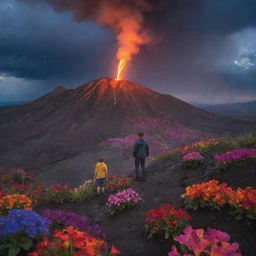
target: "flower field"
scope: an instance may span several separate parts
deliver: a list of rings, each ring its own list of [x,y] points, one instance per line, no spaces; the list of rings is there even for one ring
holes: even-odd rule
[[[95,196],[95,187],[92,180],[86,180],[82,185],[77,188],[71,188],[67,185],[58,184],[53,186],[47,187],[40,184],[31,176],[22,169],[14,169],[8,172],[1,173],[0,216],[0,238],[3,243],[0,247],[0,255],[19,256],[25,255],[32,256],[61,255],[80,256],[87,255],[91,256],[102,255],[108,256],[120,254],[120,251],[113,246],[108,248],[105,231],[97,224],[85,217],[72,212],[66,212],[62,210],[56,210],[46,209],[42,211],[40,215],[32,210],[36,206],[42,204],[53,203],[61,205],[65,202],[79,202],[91,199]],[[117,205],[121,205],[122,210],[134,206],[141,199],[137,193],[131,189],[127,189],[113,195],[114,201],[108,200],[112,211],[114,206],[117,212]],[[118,175],[109,178],[108,189],[109,192],[118,191],[131,186],[131,178]],[[120,200],[118,204],[116,200],[118,196]]]
[[[42,216],[31,210],[15,209],[11,209],[6,217],[0,217],[0,234],[1,240],[0,255],[8,255],[12,256],[23,255],[31,256],[58,255],[68,255],[72,256],[81,255],[88,256],[104,255],[109,256],[121,253],[112,245],[110,249],[105,240],[105,234],[99,225],[91,223],[84,217],[73,213],[66,213],[62,211],[53,211],[47,210],[43,211]]]
[[[217,140],[218,139],[211,138],[207,140],[203,140],[197,141],[189,145],[165,151],[164,153],[159,155],[154,161],[157,162],[164,160],[177,159],[181,159],[185,162],[185,166],[189,168],[193,168],[200,167],[202,163],[206,160],[214,163],[217,168],[224,169],[242,165],[247,163],[256,159],[256,146],[255,137],[252,135],[248,135],[246,136],[242,136],[235,139],[232,137],[223,137]],[[251,145],[255,145],[255,148],[251,147]],[[222,151],[224,153],[217,154]]]
[[[173,122],[164,121],[159,119],[143,118],[145,119],[135,120],[130,118],[126,120],[126,125],[130,126],[133,133],[131,134],[127,134],[121,137],[111,138],[101,143],[108,148],[117,149],[122,152],[126,156],[130,156],[130,152],[134,142],[137,139],[136,132],[142,130],[145,132],[145,139],[149,142],[150,146],[151,156],[156,158],[158,155],[168,151],[172,148],[182,145],[190,143],[199,139],[203,137],[210,137],[211,134],[205,136],[201,131],[189,129]]]
[[[1,205],[0,214],[1,214],[1,208],[4,212],[4,208],[9,209],[13,208],[13,207],[26,209],[31,208],[33,200],[33,205],[39,204],[44,202],[47,203],[52,203],[77,202],[86,200],[91,199],[95,196],[95,188],[93,180],[85,180],[81,186],[74,188],[70,188],[69,185],[63,184],[58,184],[48,187],[44,185],[38,183],[35,178],[32,178],[28,173],[21,169],[14,169],[7,175],[6,172],[0,173],[1,179],[0,193],[1,197],[0,202],[0,207]],[[123,190],[132,186],[132,180],[130,177],[119,175],[114,175],[109,178],[107,185],[107,190],[110,192],[114,192],[118,191]],[[25,177],[31,177],[28,179]]]
[[[134,183],[130,177],[114,175],[108,179],[106,194],[98,197],[95,196],[95,186],[92,180],[85,180],[81,186],[72,188],[64,184],[58,184],[48,187],[41,184],[33,176],[21,169],[16,169],[0,172],[0,255],[21,256],[49,256],[53,255],[68,256],[109,256],[114,255],[189,256],[228,255],[237,256],[244,255],[253,256],[256,249],[255,243],[256,229],[256,181],[250,177],[250,187],[246,176],[255,177],[253,171],[256,141],[251,137],[241,138],[221,138],[195,142],[185,147],[173,150],[152,163],[154,172],[150,173],[147,182],[141,183]],[[235,169],[236,173],[242,172],[238,180],[249,185],[236,186],[232,185]],[[196,165],[183,166],[185,161],[202,161],[202,168]],[[220,166],[220,162],[233,162],[224,168]],[[211,176],[206,176],[205,167]],[[187,185],[183,185],[184,178]]]

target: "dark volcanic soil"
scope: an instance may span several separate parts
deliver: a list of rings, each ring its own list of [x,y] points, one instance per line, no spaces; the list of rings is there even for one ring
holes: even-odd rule
[[[90,201],[79,203],[56,205],[42,205],[38,207],[38,211],[47,207],[54,209],[62,209],[68,211],[72,211],[91,218],[105,229],[108,241],[114,244],[122,251],[122,255],[127,256],[165,256],[170,250],[172,243],[171,241],[164,241],[164,239],[157,237],[147,240],[144,233],[144,215],[145,211],[158,207],[163,203],[167,202],[172,204],[177,207],[183,207],[183,200],[179,197],[184,191],[184,180],[186,181],[186,185],[196,183],[200,183],[204,180],[208,179],[206,170],[193,170],[185,171],[182,166],[177,163],[167,162],[163,163],[148,168],[149,175],[147,181],[143,183],[135,183],[134,188],[141,196],[143,201],[138,207],[111,218],[106,215],[106,209],[105,204],[107,199],[107,195],[101,196]],[[246,220],[240,221],[236,221],[228,212],[225,208],[219,212],[205,209],[201,209],[194,212],[189,212],[193,218],[189,223],[195,228],[204,228],[209,227],[216,228],[229,233],[232,239],[240,244],[242,255],[247,256],[255,256],[256,246],[256,224],[249,224]],[[222,177],[222,181],[226,181],[230,185],[238,185],[238,179],[233,181],[233,170],[228,170]],[[249,184],[256,187],[256,180],[255,177]],[[242,185],[246,183],[241,175],[239,178]],[[249,171],[254,169],[254,173],[256,172],[254,166],[248,166]],[[244,170],[244,178],[247,172],[247,166]],[[220,177],[218,173],[215,173],[216,178]]]
[[[17,106],[5,107],[0,107],[0,167],[5,169],[14,168],[22,168],[38,175],[42,182],[54,184],[60,182],[75,185],[80,184],[85,173],[90,175],[99,154],[103,153],[99,143],[106,139],[133,133],[131,126],[123,125],[126,118],[153,118],[175,122],[189,128],[197,129],[203,132],[213,132],[219,134],[228,133],[235,134],[253,130],[255,125],[249,122],[238,122],[204,111],[174,97],[170,95],[165,95],[128,81],[118,81],[108,78],[101,78],[74,89],[66,89],[61,86],[44,96],[29,103]],[[119,163],[120,155],[114,155],[104,151],[111,166],[115,169],[120,168]],[[126,169],[128,166],[120,166]]]

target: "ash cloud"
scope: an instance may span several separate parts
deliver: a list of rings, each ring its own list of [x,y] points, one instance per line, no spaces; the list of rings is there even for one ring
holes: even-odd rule
[[[86,20],[90,20],[94,21],[100,25],[110,28],[115,33],[118,44],[118,49],[116,55],[118,60],[124,59],[130,61],[133,55],[138,54],[140,45],[149,43],[151,39],[148,33],[143,29],[144,14],[151,11],[153,7],[147,0],[94,0],[74,1],[44,0],[58,12],[71,11],[73,14],[74,20],[78,22],[82,22]],[[35,3],[35,0],[27,0],[28,2]]]

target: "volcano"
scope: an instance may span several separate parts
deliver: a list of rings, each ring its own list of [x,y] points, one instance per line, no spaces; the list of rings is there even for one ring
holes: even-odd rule
[[[107,139],[129,133],[134,132],[131,127],[126,121],[130,118],[134,120],[145,119],[164,120],[204,132],[227,133],[240,133],[254,129],[254,125],[248,122],[239,122],[239,127],[236,121],[218,116],[195,107],[170,95],[165,95],[124,80],[118,81],[108,78],[102,78],[90,82],[75,89],[66,89],[62,87],[58,87],[51,92],[29,103],[21,105],[4,107],[0,107],[0,167],[5,168],[23,168],[35,172],[45,183],[52,183],[63,182],[73,184],[77,184],[86,176],[90,177],[99,153],[103,153],[109,155],[110,165],[123,168],[117,158],[105,152],[101,147],[101,142]]]

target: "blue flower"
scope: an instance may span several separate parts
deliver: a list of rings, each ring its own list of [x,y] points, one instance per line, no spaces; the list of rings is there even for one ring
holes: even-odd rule
[[[43,235],[48,235],[49,233],[48,229],[49,225],[49,221],[45,218],[42,217],[35,212],[30,210],[16,209],[12,209],[14,210],[10,210],[9,215],[6,217],[0,218],[0,236],[11,235],[20,232],[22,232],[32,238],[42,234]]]

